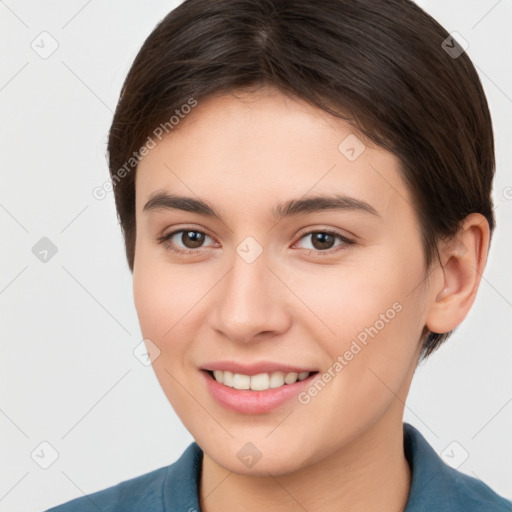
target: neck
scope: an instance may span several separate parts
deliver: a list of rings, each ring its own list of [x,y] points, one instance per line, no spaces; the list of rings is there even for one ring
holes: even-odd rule
[[[202,512],[219,512],[227,510],[243,510],[247,512],[260,512],[263,508],[278,512],[291,512],[308,510],[318,512],[337,510],[349,510],[353,512],[376,510],[383,512],[398,512],[405,509],[410,489],[411,473],[403,448],[402,414],[391,414],[385,416],[355,440],[319,462],[284,475],[274,476],[259,476],[241,475],[225,470],[204,453],[199,491]]]

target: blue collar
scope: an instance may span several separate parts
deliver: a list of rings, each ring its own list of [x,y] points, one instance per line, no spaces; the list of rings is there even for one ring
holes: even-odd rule
[[[406,507],[404,512],[451,512],[455,511],[474,512],[512,512],[512,503],[501,497],[481,481],[457,471],[444,463],[418,430],[408,423],[404,423],[404,452],[412,471],[412,479],[410,492]],[[198,486],[200,478],[203,452],[196,442],[192,442],[175,463],[168,467],[164,487],[164,502],[166,511],[182,510],[186,511],[193,510],[200,512],[198,497]]]

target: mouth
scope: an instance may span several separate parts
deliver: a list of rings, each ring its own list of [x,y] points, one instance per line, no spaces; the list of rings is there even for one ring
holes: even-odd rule
[[[202,370],[209,375],[211,379],[226,387],[238,390],[265,391],[295,384],[296,382],[305,380],[313,375],[318,373],[318,371],[291,372],[276,371],[272,372],[264,372],[253,375],[249,375],[241,373],[236,373],[225,370],[206,370]]]
[[[269,372],[254,373],[250,375],[217,369],[213,370],[205,369],[200,370],[206,388],[212,398],[222,407],[238,413],[251,415],[268,413],[288,403],[293,404],[293,399],[308,386],[314,385],[314,381],[319,375],[319,371],[303,371],[295,372],[288,368],[285,372],[276,370]]]

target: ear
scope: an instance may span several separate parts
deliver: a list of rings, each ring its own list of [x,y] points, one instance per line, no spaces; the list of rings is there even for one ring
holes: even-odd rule
[[[453,239],[439,243],[439,251],[441,262],[440,272],[442,276],[436,288],[432,290],[433,296],[427,317],[426,326],[433,333],[445,333],[451,331],[463,321],[474,302],[487,259],[490,239],[490,230],[489,225],[485,217],[477,212],[467,216],[464,220],[461,228]]]

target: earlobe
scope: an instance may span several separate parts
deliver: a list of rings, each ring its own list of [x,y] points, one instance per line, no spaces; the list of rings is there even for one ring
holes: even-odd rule
[[[466,317],[475,299],[487,259],[490,237],[489,225],[485,217],[475,212],[466,217],[457,235],[453,239],[440,243],[439,250],[441,265],[439,271],[442,276],[440,285],[433,292],[433,299],[429,309],[426,326],[431,332],[440,333],[448,332],[456,328]]]

